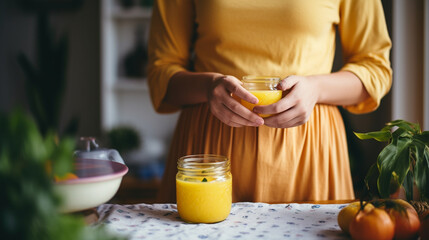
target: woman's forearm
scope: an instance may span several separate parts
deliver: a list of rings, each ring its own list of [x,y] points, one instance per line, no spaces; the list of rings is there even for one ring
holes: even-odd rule
[[[306,77],[310,80],[313,81],[318,90],[317,103],[323,104],[340,105],[352,105],[363,101],[370,96],[357,76],[350,72],[344,71],[339,72],[323,75],[316,75]],[[218,73],[199,73],[182,71],[175,74],[170,80],[166,95],[164,100],[168,103],[177,106],[182,106],[207,102],[209,88],[216,77],[223,76]]]
[[[207,102],[208,90],[210,85],[214,80],[217,77],[222,75],[218,73],[198,73],[182,71],[177,73],[170,79],[166,95],[164,99],[167,103],[177,106],[181,106],[202,103]]]
[[[314,80],[316,85],[318,89],[318,94],[317,103],[324,104],[337,105],[341,105],[343,106],[357,104],[363,101],[369,97],[369,95],[364,86],[358,77],[354,74],[350,72],[344,71],[333,73],[325,75],[309,76],[309,79]]]
[[[254,126],[254,127],[262,125],[264,122],[262,118],[256,114],[250,111],[233,98],[232,94],[251,103],[257,103],[258,99],[243,88],[240,81],[236,78],[232,76],[227,76],[217,73],[195,73],[182,71],[175,74],[170,80],[164,102],[180,107],[195,104],[207,102],[211,113],[221,121],[228,125],[233,127]]]

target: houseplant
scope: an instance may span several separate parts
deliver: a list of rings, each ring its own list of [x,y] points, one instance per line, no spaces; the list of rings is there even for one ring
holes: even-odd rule
[[[60,131],[60,120],[67,83],[67,67],[69,52],[69,41],[66,35],[61,36],[57,42],[54,30],[50,23],[50,14],[54,12],[57,13],[61,11],[75,11],[81,7],[83,0],[70,0],[64,1],[46,0],[42,1],[38,0],[19,0],[18,2],[22,8],[30,12],[35,12],[37,16],[36,40],[35,44],[36,48],[36,57],[33,62],[29,54],[19,53],[17,60],[25,75],[25,88],[28,107],[42,135],[45,136],[49,131],[53,130],[59,137],[63,135],[72,135],[76,133],[78,128],[78,120],[77,116],[73,116],[71,120],[65,125],[62,131]]]
[[[107,132],[107,136],[110,147],[115,149],[120,153],[126,153],[136,149],[141,145],[141,140],[138,132],[133,127],[129,126],[118,126],[113,128]]]
[[[0,180],[1,184],[0,199],[0,231],[2,239],[16,239],[31,240],[35,239],[60,240],[90,239],[95,240],[114,240],[125,239],[110,235],[102,225],[90,226],[85,225],[84,219],[78,214],[61,214],[58,210],[61,200],[55,191],[53,182],[54,176],[62,176],[73,169],[72,157],[74,149],[74,139],[69,137],[58,139],[51,130],[43,137],[35,121],[21,110],[16,110],[8,114],[0,113]]]
[[[402,186],[405,191],[406,199],[409,201],[413,200],[428,201],[429,197],[429,131],[422,131],[419,124],[412,123],[402,120],[395,120],[388,123],[379,131],[364,133],[354,133],[357,137],[363,140],[368,139],[374,139],[381,142],[388,142],[379,154],[377,160],[369,170],[365,179],[365,183],[370,193],[371,191],[371,179],[376,179],[376,188],[380,198],[389,198],[390,194],[396,191]],[[418,189],[420,197],[416,199],[413,193],[414,185]]]

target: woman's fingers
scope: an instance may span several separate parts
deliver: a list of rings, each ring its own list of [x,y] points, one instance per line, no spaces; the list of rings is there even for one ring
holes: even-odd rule
[[[280,82],[277,87],[280,90],[285,91],[289,90],[298,82],[300,78],[299,76],[291,75],[285,78],[281,81]]]
[[[298,126],[303,124],[308,121],[309,118],[311,114],[304,110],[297,107],[295,107],[281,114],[275,115],[265,119],[265,125],[272,127],[281,128],[288,128]]]
[[[244,119],[246,121],[239,121],[241,122],[245,122],[251,124],[253,125],[251,126],[257,126],[265,124],[263,118],[259,116],[245,107],[241,104],[231,97],[227,97],[224,102],[225,107],[226,107],[232,112],[236,115],[240,117],[240,119]],[[234,121],[238,121],[237,117],[233,115],[234,119]]]
[[[317,101],[317,92],[315,92],[313,82],[302,76],[290,76],[282,81],[277,88],[284,91],[287,94],[281,100],[274,104],[263,106],[257,106],[252,110],[256,113],[263,114],[272,114],[272,116],[264,120],[265,125],[272,127],[285,128],[301,125],[307,122],[312,112]]]
[[[228,106],[224,103],[219,102],[211,106],[212,113],[220,120],[226,124],[230,126],[236,127],[251,126],[259,126],[265,123],[264,122],[263,119],[254,113],[245,108],[241,110],[244,111],[238,113],[231,109],[239,109],[241,105],[234,100],[238,106]],[[244,117],[242,116],[240,114],[244,115]],[[246,115],[249,117],[245,117]]]
[[[242,86],[242,82],[232,76],[225,76],[225,87],[230,94],[233,94],[241,99],[254,104],[258,103],[258,98],[257,98],[243,87]]]
[[[293,95],[295,94],[288,94],[293,87],[298,83],[300,77],[299,76],[295,76],[291,75],[293,76],[289,76],[284,79],[278,84],[277,89],[283,91],[285,96],[280,100],[277,102],[273,104],[267,105],[263,105],[255,106],[253,110],[255,113],[262,114],[277,114],[286,111],[294,106],[298,104],[299,99],[298,99]]]
[[[291,96],[286,95],[285,97],[281,99],[277,102],[273,104],[267,105],[261,105],[255,106],[252,111],[258,114],[277,114],[286,111],[296,105],[297,103],[296,99],[295,99]]]
[[[226,124],[234,127],[251,126],[259,126],[264,123],[263,119],[243,106],[230,95],[234,94],[236,96],[245,98],[250,101],[257,101],[256,97],[249,93],[241,86],[241,82],[237,79],[231,76],[223,76],[216,79],[213,87],[209,95],[209,105],[212,113],[220,120]]]
[[[241,116],[229,109],[230,108],[225,107],[225,110],[220,117],[222,119],[223,117],[224,121],[223,122],[231,126],[237,126],[241,127],[246,126],[252,126],[256,127],[264,124],[262,117],[259,122],[247,119]],[[250,114],[252,114],[254,113],[251,113],[249,110]],[[258,117],[256,114],[254,115],[257,117]]]

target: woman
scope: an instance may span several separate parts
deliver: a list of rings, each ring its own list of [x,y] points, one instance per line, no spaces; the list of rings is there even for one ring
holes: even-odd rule
[[[391,71],[389,59],[391,45],[380,0],[266,0],[158,0],[154,6],[149,43],[149,82],[152,100],[156,111],[163,113],[181,110],[169,155],[159,198],[159,202],[174,202],[176,163],[178,158],[185,155],[203,153],[221,154],[230,158],[233,178],[233,201],[251,201],[274,203],[311,200],[333,200],[354,198],[344,126],[337,106],[341,106],[353,113],[365,113],[375,110],[391,85]],[[255,107],[251,112],[230,96],[235,95],[249,102],[257,103],[257,99],[243,88],[239,79],[246,75],[271,75],[284,77],[278,88],[284,91],[284,98],[272,105]],[[345,64],[340,71],[331,73],[335,50],[335,33],[337,27],[340,35]],[[258,113],[275,115],[262,119]]]

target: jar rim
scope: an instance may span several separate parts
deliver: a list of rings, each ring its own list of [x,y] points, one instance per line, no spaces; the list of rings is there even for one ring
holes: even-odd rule
[[[189,155],[183,156],[179,158],[178,162],[187,163],[194,163],[203,164],[206,162],[199,162],[202,160],[215,160],[213,161],[207,162],[205,163],[216,164],[221,164],[225,162],[228,162],[229,160],[226,156],[213,154],[192,154],[194,155]]]
[[[221,172],[229,171],[230,167],[230,163],[229,159],[225,156],[213,154],[195,154],[191,155],[188,155],[180,157],[177,162],[177,166],[178,170],[194,175],[200,175],[203,169],[205,173],[202,175],[208,175],[216,173]]]
[[[259,83],[268,82],[277,82],[277,84],[280,80],[280,77],[276,76],[264,76],[251,75],[247,76],[243,76],[242,78],[242,81],[247,82],[255,82]]]

